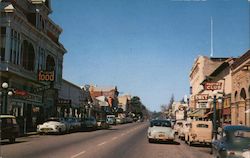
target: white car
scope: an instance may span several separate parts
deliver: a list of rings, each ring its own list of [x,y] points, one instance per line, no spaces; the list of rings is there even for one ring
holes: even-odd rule
[[[41,134],[42,133],[56,133],[61,134],[69,131],[68,126],[67,128],[67,124],[64,118],[49,118],[47,121],[42,124],[38,125],[37,126],[37,132]]]
[[[168,120],[152,120],[148,129],[148,139],[149,143],[153,142],[154,141],[174,141],[175,137],[175,132],[171,125],[171,122]]]
[[[184,140],[185,138],[185,134],[188,133],[189,129],[191,125],[191,122],[186,121],[184,122],[183,123],[183,127],[179,129],[179,130],[178,134],[180,139]]]

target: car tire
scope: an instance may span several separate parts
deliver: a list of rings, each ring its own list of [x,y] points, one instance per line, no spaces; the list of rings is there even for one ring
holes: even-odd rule
[[[148,142],[150,143],[153,143],[153,139],[148,138]]]

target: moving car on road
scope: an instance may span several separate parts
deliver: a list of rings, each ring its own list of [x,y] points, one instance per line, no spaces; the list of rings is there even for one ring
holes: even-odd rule
[[[167,120],[152,120],[148,129],[148,134],[147,136],[150,143],[156,140],[157,141],[174,141],[175,137],[175,132],[172,127],[171,124],[171,122]]]
[[[228,125],[230,126],[225,126],[222,132],[222,137],[218,140],[217,140],[212,143],[212,149],[213,157],[216,158],[250,158],[250,127],[242,126],[238,126]]]
[[[192,145],[194,143],[211,144],[212,140],[212,122],[210,121],[192,121],[190,125],[190,127],[188,131],[185,136],[185,142],[186,142],[190,145]]]
[[[37,131],[39,134],[43,133],[47,134],[48,133],[56,133],[61,134],[69,131],[69,125],[65,119],[63,118],[51,117],[53,118],[50,118],[45,122],[43,124],[37,125]]]
[[[16,138],[19,136],[19,125],[17,124],[15,116],[9,115],[0,115],[1,123],[0,130],[1,140],[8,139],[12,143],[14,143]]]

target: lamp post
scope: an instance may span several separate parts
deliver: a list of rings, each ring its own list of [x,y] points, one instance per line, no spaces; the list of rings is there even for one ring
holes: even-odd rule
[[[1,94],[3,98],[3,103],[1,108],[2,114],[7,114],[7,109],[8,105],[7,107],[8,101],[8,96],[12,96],[13,94],[12,90],[8,88],[10,87],[9,86],[8,83],[4,82],[5,83],[1,83],[3,84],[1,85],[3,89],[3,93],[2,91]]]
[[[216,110],[216,93],[217,92],[213,91],[213,137],[216,141],[217,139],[217,125]]]

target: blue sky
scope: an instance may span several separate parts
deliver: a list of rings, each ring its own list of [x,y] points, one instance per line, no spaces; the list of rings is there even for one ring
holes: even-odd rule
[[[63,77],[67,80],[80,86],[84,84],[93,84],[101,86],[117,86],[119,91],[123,93],[128,93],[134,96],[139,96],[145,106],[151,110],[159,111],[162,104],[167,104],[172,94],[174,94],[175,100],[180,100],[184,95],[189,93],[189,73],[195,58],[199,55],[210,56],[210,18],[213,17],[214,25],[214,57],[236,57],[241,55],[247,51],[250,47],[249,23],[250,21],[250,3],[246,0],[76,0],[72,1],[66,0],[52,0],[51,5],[53,12],[50,16],[53,21],[61,27],[63,31],[60,37],[60,41],[68,51],[64,57]]]

